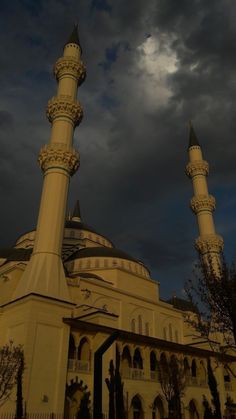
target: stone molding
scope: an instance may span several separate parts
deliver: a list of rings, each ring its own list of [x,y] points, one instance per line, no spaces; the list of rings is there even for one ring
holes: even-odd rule
[[[82,61],[78,61],[73,57],[62,57],[57,60],[57,61],[54,66],[53,72],[57,80],[61,79],[63,76],[70,75],[74,77],[78,80],[78,84],[81,85],[85,79],[86,75],[86,69]]]
[[[81,106],[79,102],[77,101],[73,101],[69,95],[62,95],[54,97],[48,101],[48,104],[46,112],[49,122],[53,122],[56,118],[63,117],[70,119],[73,123],[75,125],[79,125],[82,119],[83,115],[83,111]]]
[[[222,252],[223,248],[223,239],[221,236],[217,235],[209,235],[202,237],[198,237],[195,242],[195,246],[198,251],[203,255],[206,253],[211,253],[211,252],[220,254]]]
[[[211,195],[199,195],[193,197],[190,202],[190,206],[194,213],[196,214],[201,211],[205,210],[207,211],[211,211],[211,212],[215,210],[216,204],[215,198]]]
[[[79,154],[76,150],[72,148],[68,150],[64,144],[60,143],[54,143],[52,144],[46,145],[41,148],[38,159],[39,164],[43,172],[47,171],[48,169],[59,168],[65,171],[71,176],[76,172],[79,166]]]
[[[197,175],[205,175],[205,176],[209,174],[209,166],[207,162],[203,160],[198,160],[200,161],[196,161],[188,163],[186,167],[186,174],[191,178]]]

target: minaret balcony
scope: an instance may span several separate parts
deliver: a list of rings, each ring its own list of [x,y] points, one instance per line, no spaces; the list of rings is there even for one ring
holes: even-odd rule
[[[199,213],[201,211],[209,211],[211,212],[215,210],[216,204],[215,198],[211,195],[200,195],[193,197],[190,202],[191,209],[192,209],[195,214]]]
[[[54,74],[57,80],[59,80],[63,77],[67,76],[71,76],[77,79],[78,80],[78,84],[81,85],[85,79],[86,75],[86,68],[82,61],[79,61],[74,58],[76,57],[72,57],[66,56],[68,57],[62,57],[58,59],[54,67]]]
[[[191,178],[195,176],[200,175],[207,176],[209,173],[209,165],[206,161],[202,160],[198,160],[198,161],[191,162],[187,164],[186,168],[186,172],[187,176]]]
[[[71,99],[71,96],[67,95],[62,95],[54,97],[48,101],[48,104],[46,112],[49,122],[53,122],[55,119],[59,118],[64,119],[68,119],[75,125],[79,125],[82,119],[83,115],[83,111],[81,106],[79,102]]]

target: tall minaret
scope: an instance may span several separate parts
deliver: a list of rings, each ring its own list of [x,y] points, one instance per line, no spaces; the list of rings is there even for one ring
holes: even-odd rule
[[[206,177],[209,173],[209,166],[207,162],[203,160],[202,151],[192,125],[190,122],[189,146],[188,150],[189,158],[189,162],[186,167],[186,174],[192,179],[194,195],[191,201],[191,208],[196,215],[198,224],[199,236],[195,243],[196,248],[205,262],[209,261],[214,268],[218,270],[221,253],[223,249],[223,241],[222,237],[216,234],[213,217],[213,212],[215,208],[215,198],[211,195],[208,194],[208,189]]]
[[[34,247],[32,256],[14,294],[14,299],[33,293],[44,295],[62,300],[69,301],[69,295],[61,257],[68,189],[70,178],[79,167],[79,154],[72,146],[74,129],[80,122],[83,116],[81,105],[76,99],[78,86],[84,81],[86,73],[81,57],[82,52],[78,36],[78,29],[76,25],[64,48],[63,56],[59,58],[54,67],[54,74],[58,82],[57,95],[48,101],[47,116],[52,125],[50,142],[41,149],[38,160],[43,173],[44,179]]]

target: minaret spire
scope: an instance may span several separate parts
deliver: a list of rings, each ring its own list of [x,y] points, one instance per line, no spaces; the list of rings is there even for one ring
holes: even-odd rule
[[[189,124],[189,148],[193,146],[200,146],[200,144],[199,143],[193,127],[192,121],[190,119]]]
[[[223,238],[216,233],[213,216],[213,212],[215,209],[215,198],[211,195],[209,195],[206,177],[209,173],[209,166],[207,162],[203,160],[202,151],[195,133],[193,127],[192,123],[190,123],[189,142],[189,146],[188,150],[189,156],[189,162],[186,167],[186,174],[192,179],[194,195],[191,201],[191,208],[196,215],[199,229],[199,236],[195,242],[196,248],[204,261],[210,262],[213,267],[218,270],[221,253],[223,249]]]
[[[73,29],[66,43],[66,45],[71,44],[71,43],[76,44],[80,47],[81,52],[82,54],[82,49],[80,44],[78,32],[78,24],[79,23],[75,24]]]
[[[69,294],[61,257],[68,189],[70,178],[79,167],[79,154],[73,147],[73,135],[75,127],[81,122],[83,112],[80,104],[77,100],[77,88],[84,81],[86,72],[81,59],[81,49],[78,34],[77,24],[64,47],[63,56],[59,58],[54,67],[54,74],[58,82],[57,95],[48,101],[47,116],[52,125],[50,142],[41,149],[38,160],[43,173],[44,179],[34,247],[32,256],[15,292],[14,299],[31,293],[35,293],[63,300],[70,301]]]
[[[77,200],[73,211],[72,217],[72,221],[82,222],[81,221],[81,213],[79,200]]]

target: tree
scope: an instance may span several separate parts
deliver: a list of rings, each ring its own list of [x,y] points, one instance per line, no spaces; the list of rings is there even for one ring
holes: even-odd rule
[[[208,382],[209,387],[212,397],[212,403],[214,407],[214,411],[213,416],[214,419],[222,419],[221,413],[221,409],[220,402],[219,393],[217,389],[217,382],[215,377],[213,371],[211,364],[210,358],[208,358],[207,362]]]
[[[158,374],[161,387],[163,393],[166,399],[168,406],[168,417],[170,418],[177,419],[181,418],[181,399],[184,394],[184,390],[186,385],[186,377],[183,362],[179,360],[173,355],[171,357],[168,361],[164,353],[160,356],[160,361],[158,364]]]
[[[18,372],[20,368],[24,368],[22,366],[23,354],[23,350],[21,345],[13,345],[12,341],[8,344],[7,344],[0,348],[0,406],[2,406],[8,398],[17,382]]]
[[[200,260],[195,267],[192,279],[188,280],[185,286],[185,290],[190,301],[193,307],[194,315],[187,315],[186,320],[203,338],[208,340],[210,344],[216,346],[221,344],[218,340],[217,334],[221,334],[224,338],[225,346],[234,348],[236,340],[236,268],[234,264],[229,269],[223,257],[220,267],[216,272],[211,261],[207,264]]]
[[[24,360],[23,351],[20,358],[19,366],[17,374],[16,382],[17,388],[16,410],[16,419],[22,419],[23,417],[23,405],[22,386],[22,382],[24,367]]]
[[[110,361],[109,372],[110,378],[105,379],[109,393],[109,419],[115,419],[113,418],[121,419],[125,419],[124,397],[123,394],[123,384],[121,379],[120,370],[120,355],[116,346],[116,369],[114,366],[113,360]]]

